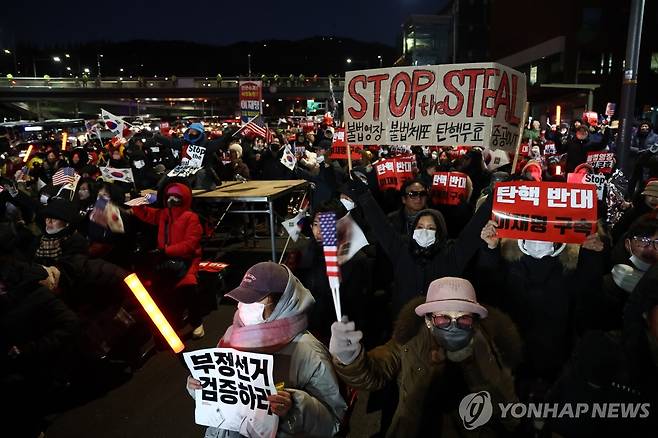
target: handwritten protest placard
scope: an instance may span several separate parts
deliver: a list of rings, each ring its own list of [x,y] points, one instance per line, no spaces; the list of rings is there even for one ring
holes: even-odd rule
[[[582,243],[586,237],[596,231],[597,211],[597,201],[596,186],[589,184],[573,184],[553,182],[536,182],[519,181],[495,184],[492,217],[498,224],[498,236],[508,238],[570,243]]]
[[[351,144],[464,145],[510,150],[515,149],[526,96],[526,79],[524,74],[496,63],[476,63],[472,64],[452,64],[428,66],[397,67],[346,72],[344,97],[344,118],[347,128],[347,141]]]
[[[184,353],[184,358],[193,378],[201,382],[202,389],[195,391],[196,406],[195,411],[195,420],[197,424],[235,431],[244,436],[255,437],[275,437],[278,426],[278,417],[270,411],[268,396],[277,393],[273,379],[273,359],[272,355],[244,352],[228,348],[210,348]]]

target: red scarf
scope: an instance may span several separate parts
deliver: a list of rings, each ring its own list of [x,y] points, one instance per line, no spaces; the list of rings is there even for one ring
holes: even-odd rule
[[[218,347],[227,348],[234,348],[238,350],[256,352],[271,353],[279,350],[289,343],[300,333],[305,330],[308,324],[307,316],[303,313],[287,318],[280,319],[255,325],[245,326],[239,318],[239,313],[237,310],[234,315],[233,324],[228,329],[218,344]]]

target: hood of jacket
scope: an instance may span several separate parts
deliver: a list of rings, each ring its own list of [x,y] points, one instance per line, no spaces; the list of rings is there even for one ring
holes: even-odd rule
[[[174,182],[166,185],[163,192],[164,193],[163,200],[164,207],[167,208],[166,202],[167,195],[172,189],[178,194],[182,197],[182,206],[175,206],[171,208],[172,213],[174,217],[178,217],[182,213],[191,209],[192,201],[192,193],[190,188],[186,185],[178,182]]]
[[[307,313],[315,303],[315,300],[310,292],[290,270],[287,266],[283,265],[288,272],[289,277],[288,282],[284,291],[267,322],[281,319],[288,318],[302,314]]]
[[[205,133],[205,129],[201,123],[192,123],[184,133],[184,140],[191,144],[198,145],[204,142],[206,137]],[[197,139],[193,140],[189,137],[189,133],[190,129],[195,129],[201,133]]]
[[[580,248],[580,245],[576,244],[568,244],[562,252],[557,258],[565,271],[571,271],[575,270],[577,266]],[[502,257],[508,262],[518,262],[525,255],[519,248],[517,239],[508,239],[506,238],[501,240],[500,244]]]

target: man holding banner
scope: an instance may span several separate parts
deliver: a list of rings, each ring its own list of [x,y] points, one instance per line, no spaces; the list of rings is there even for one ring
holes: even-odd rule
[[[570,353],[572,336],[570,318],[574,310],[573,304],[578,292],[597,283],[605,273],[606,261],[603,240],[596,234],[597,223],[596,187],[592,185],[518,181],[497,184],[493,194],[493,219],[482,230],[481,236],[489,248],[481,252],[478,272],[488,298],[499,305],[501,309],[509,314],[518,326],[524,342],[524,361],[517,375],[522,399],[534,398],[541,400],[547,389],[547,382],[551,382],[557,377]]]

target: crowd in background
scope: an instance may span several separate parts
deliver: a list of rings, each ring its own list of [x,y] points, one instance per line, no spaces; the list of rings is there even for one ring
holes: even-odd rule
[[[580,245],[498,238],[491,217],[491,193],[494,182],[513,180],[562,181],[586,161],[588,151],[614,151],[615,126],[580,120],[553,128],[533,121],[525,132],[527,150],[517,165],[494,166],[491,151],[477,148],[381,146],[362,150],[350,173],[345,160],[332,159],[333,119],[327,118],[309,130],[293,124],[276,128],[269,144],[259,137],[234,136],[236,128],[208,132],[200,121],[167,135],[139,130],[125,140],[103,144],[91,135],[87,143],[62,151],[57,144],[36,146],[27,156],[0,130],[2,177],[0,203],[0,391],[10,403],[4,413],[22,426],[25,436],[36,436],[43,429],[40,419],[105,390],[108,381],[123,382],[147,359],[150,350],[166,347],[122,280],[131,272],[138,272],[177,330],[190,326],[190,337],[204,337],[203,317],[215,307],[216,284],[200,285],[199,262],[215,257],[204,248],[216,225],[207,206],[192,197],[192,189],[212,190],[224,181],[305,179],[311,183],[310,214],[304,226],[305,246],[286,257],[287,272],[275,300],[261,295],[264,305],[278,306],[299,295],[315,303],[294,311],[309,314],[307,330],[328,348],[339,380],[354,388],[370,390],[370,409],[382,411],[382,435],[415,436],[439,430],[452,437],[462,425],[456,412],[462,396],[486,388],[496,401],[554,402],[611,401],[658,403],[658,137],[651,123],[641,119],[632,138],[628,183],[618,219],[609,220],[602,205],[598,232]],[[340,267],[342,310],[349,320],[336,324],[323,252],[318,214],[333,211],[339,218],[349,213],[371,242]],[[542,424],[530,421],[493,422],[486,427],[497,434],[555,432],[568,436],[583,436],[615,430],[646,430],[657,425],[654,412],[649,418],[632,423],[558,419]],[[404,182],[399,191],[379,191],[375,162],[401,153],[415,156],[414,178]],[[435,204],[431,176],[440,170],[466,173],[468,191],[458,205]],[[191,145],[206,148],[200,170],[187,178],[167,176],[186,156]],[[327,431],[338,433],[346,405],[314,395],[331,408]],[[103,167],[132,170],[133,182],[101,177]],[[80,177],[74,185],[58,183],[58,172],[70,168]],[[276,205],[278,220],[288,218],[293,210],[287,199]],[[228,222],[240,237],[251,232],[246,220]],[[443,307],[433,304],[440,300],[472,303],[471,307]],[[289,168],[280,159],[289,150],[296,154],[296,166]],[[103,223],[99,205],[113,205],[112,216]],[[545,154],[548,144],[555,145],[555,153]],[[125,203],[144,197],[142,205]]]

